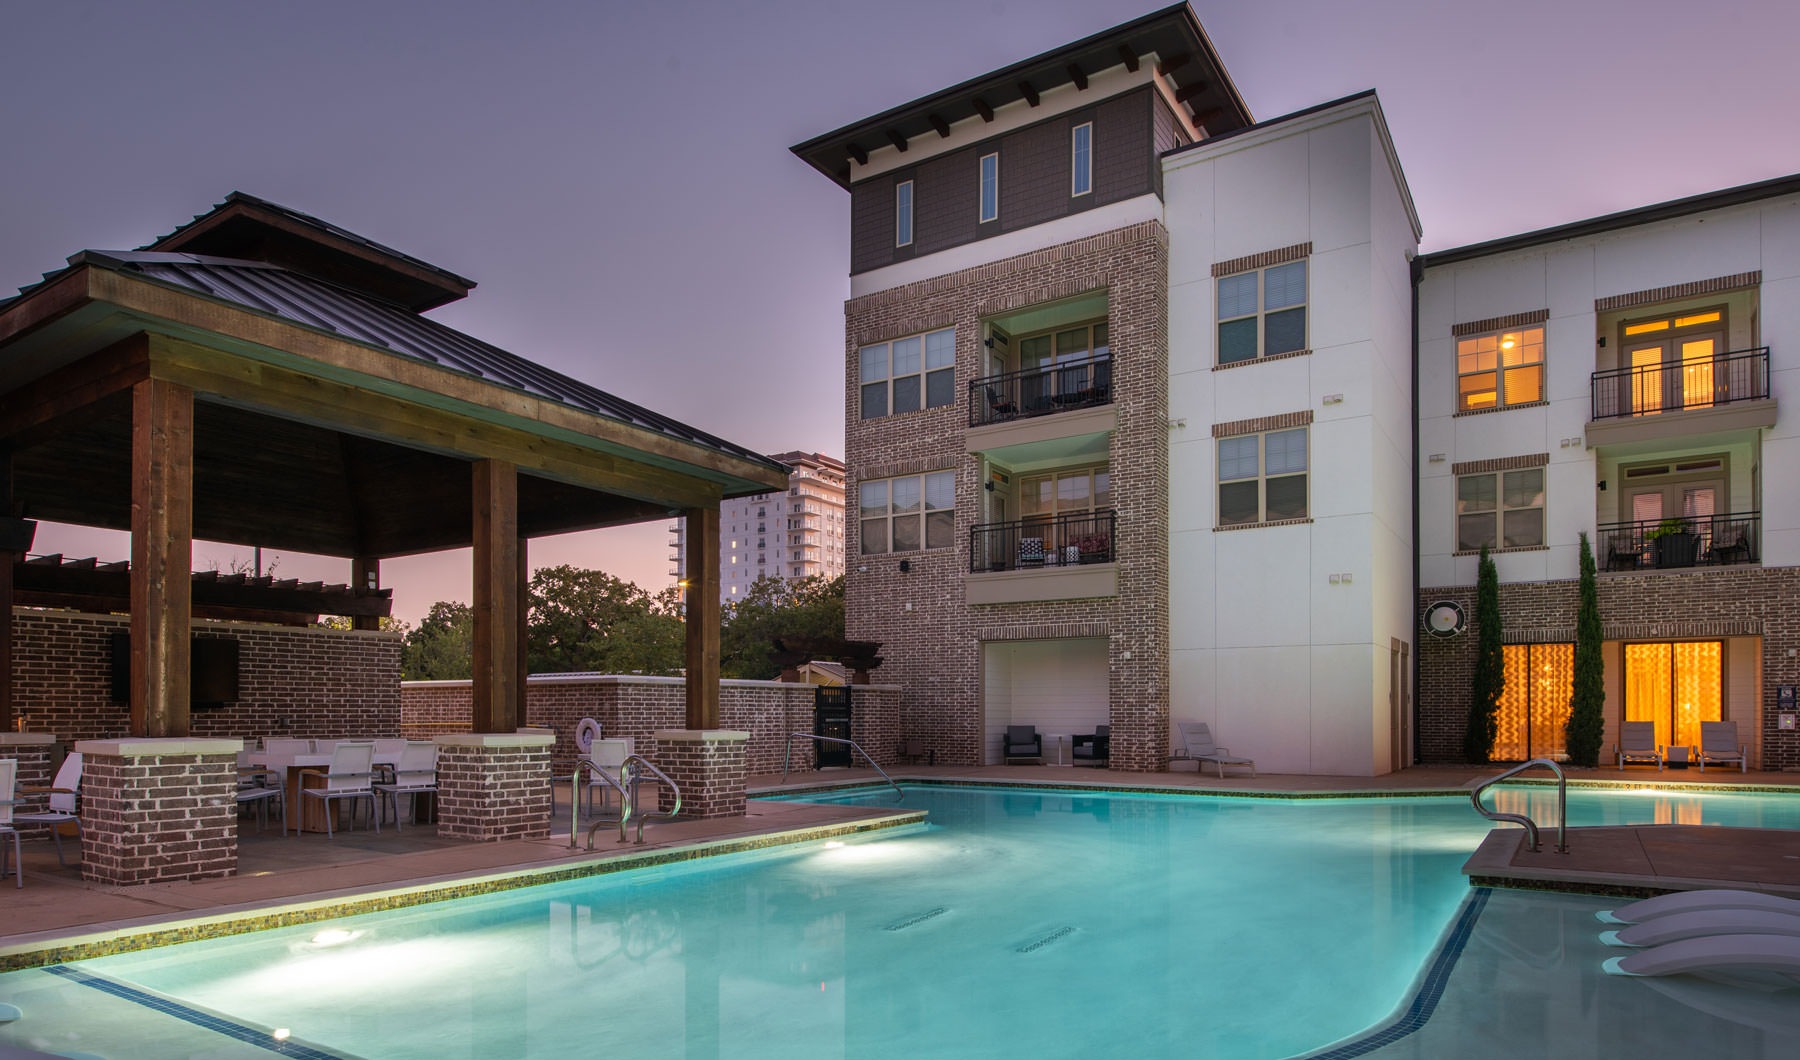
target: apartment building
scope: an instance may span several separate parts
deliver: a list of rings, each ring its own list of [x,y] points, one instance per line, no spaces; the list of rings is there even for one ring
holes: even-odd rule
[[[844,573],[845,543],[844,538],[845,464],[824,454],[792,451],[770,456],[791,468],[789,490],[722,501],[720,513],[720,598],[727,604],[743,598],[759,577],[796,580],[814,576],[834,578]],[[670,525],[671,573],[678,580],[686,576],[686,520],[677,519]]]
[[[1007,724],[1034,724],[1058,755],[1071,735],[1110,726],[1112,768],[1165,769],[1174,722],[1199,719],[1266,771],[1368,775],[1459,755],[1473,637],[1421,637],[1421,608],[1448,601],[1472,613],[1475,552],[1494,545],[1518,620],[1508,622],[1509,664],[1541,676],[1572,625],[1577,532],[1613,554],[1618,616],[1607,621],[1615,719],[1676,710],[1640,705],[1658,661],[1716,646],[1722,715],[1773,733],[1788,634],[1778,613],[1690,620],[1692,601],[1779,591],[1792,548],[1762,491],[1764,461],[1787,446],[1775,422],[1767,285],[1800,258],[1793,186],[1769,186],[1417,259],[1421,228],[1376,95],[1370,91],[1257,123],[1189,7],[1178,5],[811,139],[793,151],[851,195],[850,298],[846,304],[846,469],[857,517],[848,524],[847,633],[883,643],[883,678],[904,686],[910,730],[946,762],[994,761]],[[1699,561],[1675,574],[1655,559],[1664,518],[1687,518]],[[1657,680],[1683,690],[1716,674],[1672,663]],[[1560,301],[1588,290],[1580,313]]]

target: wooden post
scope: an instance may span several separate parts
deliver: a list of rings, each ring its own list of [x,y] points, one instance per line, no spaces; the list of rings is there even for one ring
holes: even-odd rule
[[[351,587],[357,593],[378,589],[380,585],[380,566],[379,559],[371,556],[355,556],[352,560]],[[352,616],[351,628],[355,630],[379,630],[379,616],[360,616]]]
[[[0,732],[12,732],[16,727],[13,691],[13,565],[20,555],[0,549]],[[13,508],[12,485],[12,456],[10,448],[0,452],[0,515],[11,515]],[[5,797],[12,798],[10,791]]]
[[[686,724],[689,730],[719,729],[719,675],[721,622],[719,557],[720,515],[717,505],[687,510],[686,557],[687,583],[684,596],[686,611]]]
[[[131,639],[130,716],[133,737],[180,737],[189,735],[193,473],[193,391],[188,387],[153,378],[132,386]]]
[[[472,464],[473,512],[473,726],[476,733],[512,733],[521,723],[519,692],[522,686],[518,643],[520,598],[517,515],[517,468],[509,462],[483,459]]]
[[[517,669],[517,704],[515,714],[518,726],[530,725],[527,706],[527,684],[529,675],[528,650],[529,604],[529,587],[530,575],[528,539],[520,536],[517,540],[517,573],[518,597],[516,643]]]

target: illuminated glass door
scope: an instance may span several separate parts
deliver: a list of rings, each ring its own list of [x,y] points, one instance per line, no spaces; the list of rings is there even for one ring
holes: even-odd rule
[[[1719,641],[1630,644],[1625,647],[1625,721],[1653,721],[1659,746],[1699,746],[1701,722],[1722,720],[1722,691],[1723,645]]]
[[[1504,645],[1503,649],[1505,685],[1497,713],[1497,731],[1493,758],[1504,761],[1521,761],[1541,757],[1566,759],[1566,729],[1572,699],[1574,646],[1570,644]]]
[[[1630,369],[1629,403],[1633,415],[1651,415],[1670,410],[1710,407],[1714,402],[1714,368],[1716,360],[1724,354],[1723,309],[1628,323],[1624,328],[1623,361]]]

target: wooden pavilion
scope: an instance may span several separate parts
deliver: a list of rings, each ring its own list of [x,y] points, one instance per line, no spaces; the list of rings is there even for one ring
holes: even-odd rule
[[[196,605],[189,561],[194,538],[348,558],[352,593],[377,598],[381,558],[473,546],[474,726],[478,733],[510,732],[523,721],[525,544],[530,537],[682,516],[688,517],[687,726],[718,728],[718,514],[721,499],[787,487],[787,467],[432,321],[423,312],[468,295],[474,282],[317,219],[240,192],[137,252],[84,251],[0,306],[0,599],[23,601],[57,593],[56,578],[91,576],[33,569],[30,586],[14,586],[23,517],[131,531],[131,562],[110,591],[127,586],[131,624],[130,732],[138,738],[189,734],[188,633]],[[293,585],[206,585],[207,602],[247,613],[294,609]],[[381,610],[374,601],[323,607],[371,627]],[[0,674],[11,674],[11,607],[0,608]],[[11,680],[0,680],[0,730],[13,724]]]

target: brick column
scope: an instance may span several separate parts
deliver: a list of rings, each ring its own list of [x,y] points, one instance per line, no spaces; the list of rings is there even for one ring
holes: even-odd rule
[[[555,735],[545,732],[450,734],[435,737],[438,748],[438,834],[443,837],[481,841],[546,838],[549,834],[551,809],[551,751]]]
[[[0,758],[12,758],[18,761],[16,783],[20,786],[49,786],[54,778],[50,763],[52,746],[57,738],[52,734],[40,733],[0,732]],[[46,834],[40,829],[26,829],[23,834],[28,838],[34,834],[41,835]],[[42,808],[34,804],[29,807],[16,807],[21,811]],[[0,797],[11,797],[11,793],[0,793]]]
[[[657,749],[654,761],[678,786],[682,802],[680,817],[686,819],[745,815],[746,762],[749,736],[747,732],[724,730],[657,730],[654,735]],[[663,790],[658,808],[666,812],[673,803],[671,793]]]
[[[80,805],[84,878],[110,886],[234,876],[237,872],[236,753],[243,748],[243,740],[175,737],[80,741],[74,749],[84,754]]]

